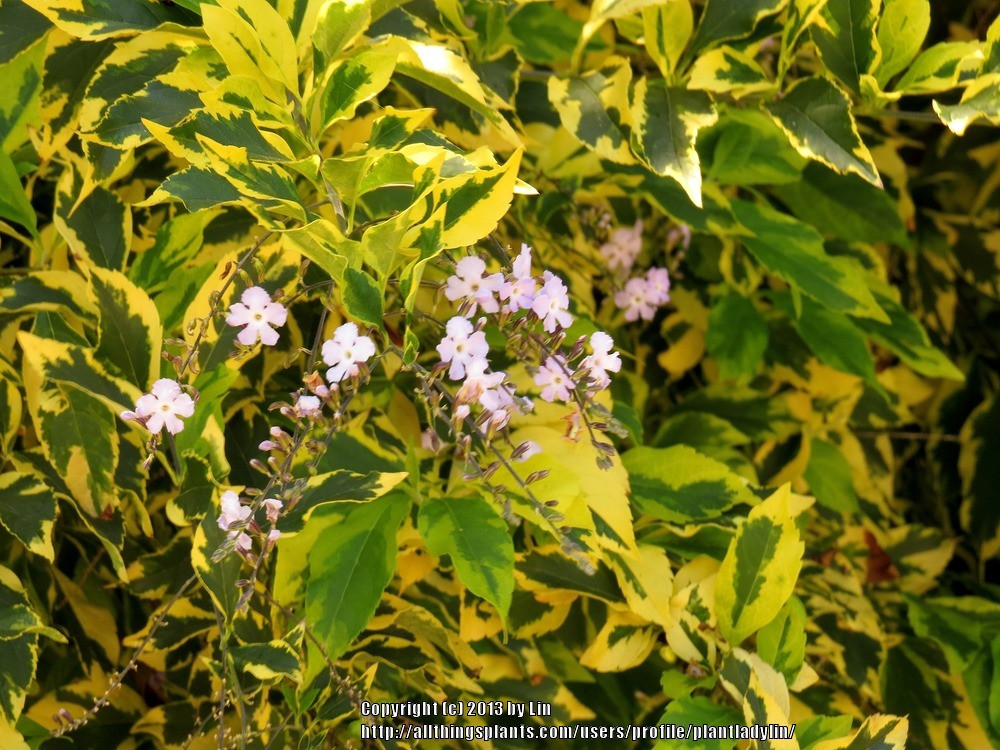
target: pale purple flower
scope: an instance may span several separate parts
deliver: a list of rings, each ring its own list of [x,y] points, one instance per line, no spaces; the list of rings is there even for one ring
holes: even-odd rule
[[[221,506],[222,512],[217,520],[218,527],[227,532],[230,539],[235,539],[237,546],[246,551],[252,547],[252,540],[246,533],[238,529],[229,530],[232,524],[246,522],[251,513],[251,508],[242,504],[236,491],[228,490],[221,497]]]
[[[490,363],[484,358],[479,358],[471,361],[466,367],[465,380],[458,390],[455,398],[460,402],[472,402],[478,400],[481,394],[490,388],[494,388],[504,381],[505,376],[504,372],[490,373],[486,371]]]
[[[299,395],[296,401],[294,409],[297,415],[305,417],[318,417],[322,409],[322,402],[318,396],[310,395]]]
[[[275,498],[268,498],[263,501],[263,507],[264,507],[267,520],[273,524],[277,522],[283,503],[279,500]]]
[[[274,328],[285,324],[287,317],[287,309],[282,305],[273,301],[267,291],[257,285],[246,289],[241,296],[241,301],[231,305],[226,321],[230,326],[245,326],[237,336],[238,341],[245,346],[251,346],[259,340],[266,346],[272,346],[278,342],[279,335]]]
[[[598,331],[591,335],[590,343],[593,353],[584,358],[581,363],[581,369],[588,369],[595,386],[599,389],[606,388],[610,383],[609,372],[619,372],[622,365],[619,353],[610,351],[614,344],[612,337],[604,332]]]
[[[558,327],[566,328],[572,324],[573,318],[568,311],[569,304],[568,289],[561,279],[548,271],[544,271],[544,284],[535,297],[531,309],[543,323],[543,329],[550,333],[554,333]]]
[[[647,287],[647,297],[654,305],[661,306],[669,302],[670,298],[669,294],[670,286],[670,282],[667,268],[653,267],[647,271],[646,281]]]
[[[128,421],[133,420],[142,424],[153,433],[158,433],[165,427],[170,434],[177,434],[185,428],[180,418],[192,416],[195,404],[191,396],[184,392],[176,381],[164,378],[154,382],[150,392],[139,397],[134,411],[122,411],[121,418]]]
[[[528,460],[535,455],[543,451],[540,444],[533,440],[529,440],[524,443],[525,447],[520,452],[515,460],[519,462],[523,462]]]
[[[558,400],[569,402],[571,398],[571,390],[575,388],[575,383],[572,378],[565,360],[561,355],[549,356],[540,367],[534,378],[535,384],[543,389],[540,395],[543,400],[551,402]]]
[[[375,353],[375,345],[369,337],[358,335],[358,329],[355,323],[347,323],[337,328],[332,339],[324,342],[321,350],[323,359],[326,364],[331,366],[326,375],[328,381],[335,383],[357,375],[360,370],[359,365],[367,362]]]
[[[474,315],[478,307],[487,313],[495,313],[499,311],[499,304],[495,296],[503,283],[503,275],[499,273],[485,275],[486,265],[481,258],[474,256],[466,256],[456,263],[456,273],[448,278],[444,293],[450,301],[462,300],[472,302],[468,316]]]
[[[648,321],[653,319],[657,305],[654,301],[656,297],[652,296],[646,279],[642,277],[632,277],[626,284],[624,289],[616,292],[614,296],[615,304],[625,311],[625,319],[630,322],[641,318]]]
[[[641,220],[637,220],[634,226],[617,228],[611,235],[608,241],[601,246],[600,251],[611,270],[627,271],[631,269],[641,249],[643,224]]]
[[[466,367],[474,360],[483,358],[488,354],[489,348],[483,331],[475,331],[471,322],[460,316],[455,316],[449,320],[446,326],[446,335],[436,347],[443,363],[450,363],[449,376],[453,380],[461,380],[465,375]]]
[[[273,545],[281,536],[281,532],[277,529],[271,529],[267,535],[266,540],[269,545]]]
[[[506,301],[506,309],[513,313],[523,309],[530,309],[534,301],[534,297],[537,290],[537,282],[531,273],[531,247],[523,243],[521,251],[512,264],[512,273],[510,279],[502,284],[499,290],[500,299]]]

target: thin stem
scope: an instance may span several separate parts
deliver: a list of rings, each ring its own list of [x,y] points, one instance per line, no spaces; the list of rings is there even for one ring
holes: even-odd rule
[[[936,440],[959,443],[961,440],[960,436],[940,433],[928,433],[916,431],[891,431],[864,430],[860,431],[853,431],[853,434],[858,437],[873,439],[883,436],[892,438],[916,440]]]
[[[96,699],[92,708],[87,710],[80,718],[61,726],[52,732],[53,736],[58,737],[73,731],[84,725],[98,713],[109,701],[109,696],[121,686],[126,675],[135,668],[141,655],[150,644],[159,628],[164,622],[167,615],[171,609],[197,580],[197,575],[192,575],[171,598],[163,609],[152,621],[149,632],[138,645],[129,661],[111,682],[109,687],[100,697]]]

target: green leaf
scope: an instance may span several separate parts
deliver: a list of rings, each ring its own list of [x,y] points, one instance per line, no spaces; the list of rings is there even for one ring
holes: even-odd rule
[[[856,94],[860,93],[860,78],[862,74],[870,73],[877,64],[881,56],[875,27],[882,0],[827,0],[822,15],[823,23],[812,26],[812,36],[828,69],[850,88]]]
[[[959,103],[954,105],[943,105],[936,101],[932,102],[934,110],[951,131],[958,135],[963,135],[970,124],[983,118],[993,125],[1000,124],[1000,73],[994,73],[974,80],[965,90]]]
[[[751,510],[732,542],[717,575],[715,586],[717,616],[722,634],[735,647],[770,621],[792,593],[802,562],[804,547],[789,508],[789,489],[787,484]]]
[[[663,78],[651,80],[643,77],[637,81],[632,97],[631,110],[634,127],[632,134],[632,147],[638,157],[656,173],[677,180],[695,205],[702,207],[700,163],[695,145],[699,130],[715,123],[717,119],[715,107],[706,93],[668,87]]]
[[[514,546],[506,524],[489,502],[478,496],[461,498],[444,498],[426,501],[421,507],[418,518],[418,526],[429,552],[435,555],[449,555],[460,580],[474,594],[489,601],[497,610],[503,620],[507,619],[514,587]]]
[[[0,473],[0,523],[23,544],[28,550],[54,562],[54,549],[52,543],[52,531],[58,512],[56,500],[50,488],[36,475],[17,472]]]
[[[716,43],[749,35],[763,18],[778,12],[787,4],[788,0],[708,0],[691,44],[692,51],[696,52],[708,46]]]
[[[908,606],[907,617],[917,635],[935,640],[943,650],[953,673],[962,672],[970,666],[981,649],[988,647],[991,641],[1000,631],[1000,603],[975,596],[918,597],[911,594],[903,594]]]
[[[801,750],[811,750],[818,742],[843,737],[850,733],[853,723],[852,717],[848,715],[840,715],[836,716],[816,716],[800,721],[796,728],[796,738],[799,743]]]
[[[735,217],[752,235],[739,237],[750,253],[772,273],[831,310],[886,321],[886,315],[878,305],[859,266],[849,257],[835,257],[826,253],[821,236],[812,228],[768,206],[735,200],[731,204]]]
[[[635,162],[629,144],[631,128],[631,112],[629,107],[628,90],[631,77],[631,67],[623,58],[613,56],[606,59],[598,70],[568,78],[550,77],[548,84],[549,100],[558,112],[561,123],[573,136],[601,157],[617,163],[629,164]]]
[[[372,276],[365,271],[348,267],[344,273],[344,285],[342,289],[342,299],[346,312],[352,317],[364,323],[381,328],[382,324],[384,296],[378,284]]]
[[[768,329],[766,322],[751,300],[738,294],[730,293],[715,302],[709,315],[709,326],[705,338],[706,351],[719,362],[721,379],[731,379],[754,374],[767,347]]]
[[[40,124],[39,98],[43,85],[42,69],[46,45],[45,40],[38,40],[27,50],[0,66],[0,78],[5,84],[0,90],[0,151],[9,153],[23,144],[28,138],[28,125],[35,126]]]
[[[874,73],[879,85],[884,88],[891,78],[904,70],[914,59],[919,52],[930,26],[931,10],[929,0],[885,0],[877,35],[877,42],[882,54]]]
[[[780,185],[773,192],[799,218],[827,234],[850,241],[869,242],[890,241],[904,248],[911,247],[910,239],[903,224],[896,204],[886,191],[877,188],[853,174],[839,174],[817,163],[810,163],[802,174],[802,180],[792,185]]]
[[[551,589],[572,591],[609,602],[618,602],[622,600],[623,595],[611,571],[602,563],[592,575],[581,570],[577,564],[557,550],[549,552],[534,550],[518,557],[516,565],[517,571],[529,580]]]
[[[109,269],[122,270],[125,264],[132,236],[132,215],[128,206],[115,194],[101,187],[96,187],[82,200],[78,202],[70,184],[65,182],[64,189],[57,193],[54,223],[76,257],[83,262]]]
[[[60,29],[77,38],[93,41],[106,38],[130,35],[136,32],[151,29],[169,21],[182,22],[186,14],[178,7],[161,3],[154,0],[80,0],[74,3],[60,2],[56,0],[24,0],[25,3],[44,15]]]
[[[16,169],[10,157],[0,150],[0,218],[11,220],[27,228],[32,235],[37,237],[37,228],[35,212],[30,203],[25,192]]]
[[[810,453],[809,462],[803,475],[818,503],[839,513],[856,513],[859,509],[858,499],[853,486],[851,469],[847,460],[836,446],[826,441],[813,437],[810,442]]]
[[[51,23],[43,16],[23,2],[5,2],[0,7],[0,65],[7,63],[20,53],[29,48],[51,28]]]
[[[171,173],[149,198],[137,206],[153,205],[163,202],[171,197],[181,201],[187,210],[193,212],[200,211],[224,204],[240,202],[241,193],[225,178],[210,169],[191,166],[178,172]]]
[[[368,624],[395,570],[397,549],[396,533],[410,506],[410,499],[402,493],[393,493],[377,501],[354,507],[340,523],[326,529],[321,535],[309,556],[309,577],[306,592],[306,621],[324,645],[329,658],[338,659]],[[310,667],[307,679],[322,668],[310,655]]]
[[[271,682],[284,678],[301,679],[299,668],[299,656],[289,644],[280,640],[273,640],[268,642],[234,646],[230,651],[234,664],[239,671],[248,673],[262,682]]]
[[[440,92],[453,99],[484,118],[509,145],[516,147],[521,145],[520,138],[496,107],[506,105],[484,89],[478,77],[465,59],[443,46],[414,41],[405,40],[409,49],[397,60],[396,71]]]
[[[144,123],[148,121],[168,128],[181,121],[202,104],[197,92],[178,88],[153,79],[139,92],[119,98],[107,111],[93,132],[93,138],[99,143],[117,149],[134,148],[151,140],[152,136]]]
[[[731,108],[724,109],[717,125],[702,133],[699,139],[699,149],[705,163],[704,171],[708,180],[727,185],[777,185],[789,183],[800,183],[803,169],[808,162],[791,146],[782,130],[766,115],[760,111]]]
[[[366,503],[380,497],[390,491],[407,476],[406,472],[372,472],[361,474],[346,470],[338,470],[310,477],[299,500],[282,515],[281,522],[282,537],[286,537],[302,531],[313,511],[322,506],[333,503]]]
[[[908,727],[908,721],[906,717],[893,716],[879,714],[868,715],[856,734],[849,740],[838,741],[835,745],[827,746],[831,750],[905,750],[907,745]]]
[[[993,396],[975,409],[962,428],[959,467],[962,478],[963,501],[960,511],[962,525],[974,543],[982,544],[995,537],[1000,527],[1000,503],[996,503],[996,489],[1000,484],[1000,461],[995,460],[1000,451],[1000,398]]]
[[[646,447],[633,448],[622,455],[622,461],[628,472],[633,500],[642,512],[665,521],[680,523],[715,518],[736,504],[754,504],[756,500],[741,478],[723,464],[685,445],[676,445],[662,449]]]
[[[131,382],[145,390],[158,376],[163,333],[156,306],[146,293],[133,284],[127,277],[118,271],[95,267],[90,270],[90,284],[100,312],[99,339],[96,354],[105,361],[113,365]]]
[[[895,91],[909,95],[918,94],[938,93],[955,87],[963,73],[972,70],[977,70],[982,62],[981,45],[977,42],[966,41],[962,42],[941,42],[923,51],[910,66],[895,87]]]
[[[782,32],[782,40],[779,58],[779,72],[783,77],[794,57],[798,41],[806,30],[821,18],[821,12],[827,0],[790,0],[786,17]]]
[[[801,668],[805,659],[807,613],[802,602],[797,596],[792,596],[778,612],[774,619],[758,631],[756,641],[758,655],[773,666],[784,676],[788,684],[792,684]]]
[[[689,0],[667,0],[654,6],[643,8],[642,12],[645,48],[666,78],[675,70],[681,55],[692,35],[694,26],[692,6]]]
[[[804,298],[800,300],[798,317],[794,315],[792,299],[788,296],[779,297],[775,295],[776,306],[790,316],[796,331],[812,352],[824,363],[842,372],[858,376],[877,389],[881,388],[875,376],[875,364],[862,333],[849,317],[843,314],[826,308],[810,299]]]
[[[324,130],[336,121],[353,117],[358,106],[374,97],[384,89],[391,79],[400,50],[396,42],[387,42],[365,48],[334,68],[320,96],[321,123]]]
[[[0,638],[0,662],[5,666],[0,673],[0,721],[14,722],[21,713],[29,687],[32,683],[34,677],[37,658],[37,644],[38,636],[29,630],[21,635],[9,638]],[[16,607],[24,607],[29,617],[35,614],[31,610],[30,603],[23,586],[14,572],[4,566],[0,566],[0,612],[8,612]]]
[[[873,159],[860,137],[852,115],[850,101],[846,94],[826,78],[816,76],[795,82],[783,98],[765,104],[766,109],[786,134],[797,151],[804,157],[818,161],[841,173],[854,173],[877,186],[882,187]]]
[[[855,324],[860,328],[873,340],[891,350],[908,366],[917,372],[929,377],[945,378],[955,380],[964,380],[964,375],[944,354],[930,343],[926,332],[915,317],[890,296],[888,290],[884,292],[876,290],[875,298],[879,306],[888,316],[888,322],[876,320],[869,317],[854,318]]]
[[[326,70],[331,60],[337,56],[361,35],[371,22],[371,2],[352,2],[348,0],[332,0],[323,4],[320,8],[312,38],[315,57],[318,63],[314,68],[318,71]]]
[[[728,705],[721,705],[704,696],[687,697],[683,696],[670,702],[660,720],[660,724],[673,724],[685,727],[726,726],[743,723],[743,718],[739,711]],[[685,738],[676,740],[661,740],[654,746],[654,750],[731,750],[736,744],[736,740],[726,740],[703,738],[697,740]]]
[[[688,88],[730,95],[735,99],[768,91],[775,86],[761,67],[749,53],[724,45],[701,55],[691,67]]]

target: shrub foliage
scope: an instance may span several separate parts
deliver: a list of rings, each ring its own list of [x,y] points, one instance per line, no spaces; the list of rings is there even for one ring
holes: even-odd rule
[[[1000,548],[998,359],[1000,32],[994,4],[896,0],[491,0],[0,0],[0,743],[2,747],[324,747],[359,741],[361,701],[513,700],[552,704],[544,725],[795,724],[798,748],[1000,747],[1000,603],[993,583]],[[466,353],[489,350],[489,373]]]

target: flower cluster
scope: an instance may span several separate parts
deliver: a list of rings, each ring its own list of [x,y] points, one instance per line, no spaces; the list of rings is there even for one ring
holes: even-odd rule
[[[670,284],[667,268],[652,267],[643,275],[633,275],[625,282],[624,287],[614,293],[614,304],[625,313],[625,319],[630,322],[640,319],[648,321],[653,319],[656,309],[668,303]],[[611,231],[606,242],[601,245],[599,250],[608,268],[619,279],[631,274],[637,258],[642,248],[643,221],[639,219],[631,226],[617,228]],[[686,248],[690,242],[690,229],[683,224],[672,229],[668,239],[669,248],[680,243]],[[598,225],[602,232],[610,228],[605,214]]]
[[[219,528],[227,532],[229,539],[234,540],[237,548],[245,552],[249,551],[252,546],[252,539],[246,532],[247,528],[259,529],[255,521],[250,518],[253,511],[251,507],[243,504],[237,492],[228,489],[221,497],[221,513],[216,520]],[[273,498],[267,498],[262,502],[267,520],[273,525],[277,523],[283,504],[280,500]],[[273,544],[280,536],[280,531],[273,527],[266,536],[266,544]]]
[[[592,353],[584,358],[575,372],[571,363],[583,354],[584,339],[567,355],[557,350],[565,331],[575,320],[569,310],[569,291],[563,280],[546,269],[539,277],[532,274],[532,247],[523,244],[508,273],[488,273],[484,260],[473,256],[462,258],[444,286],[445,297],[459,304],[459,314],[447,322],[445,334],[436,348],[441,360],[440,369],[446,369],[450,380],[460,381],[453,403],[452,419],[459,424],[471,415],[473,405],[481,408],[476,423],[486,428],[487,437],[507,425],[513,413],[530,411],[533,406],[530,399],[517,396],[505,373],[491,371],[488,358],[489,347],[484,330],[488,319],[482,316],[474,325],[469,319],[477,310],[497,314],[500,324],[510,326],[506,333],[516,339],[528,339],[537,359],[526,360],[542,399],[548,401],[579,402],[610,384],[609,373],[620,371],[620,356],[612,351],[612,338],[601,331],[591,337]],[[518,455],[516,460],[523,460],[541,449],[536,446],[527,446]]]
[[[195,402],[189,394],[185,393],[176,381],[164,378],[154,382],[151,392],[138,397],[134,410],[126,410],[121,413],[121,418],[127,421],[135,421],[143,425],[153,433],[158,433],[165,427],[170,434],[178,434],[185,428],[182,419],[193,416]]]
[[[645,276],[638,276],[630,278],[626,283],[624,289],[615,292],[614,299],[616,305],[624,311],[626,320],[631,322],[640,318],[647,321],[652,320],[657,308],[667,304],[670,298],[669,294],[670,282],[668,273],[665,268],[653,267],[648,270]]]
[[[621,227],[614,230],[607,241],[600,248],[600,252],[611,270],[626,273],[631,270],[641,249],[642,243],[642,233],[643,223],[640,218],[632,227]]]

